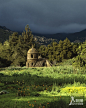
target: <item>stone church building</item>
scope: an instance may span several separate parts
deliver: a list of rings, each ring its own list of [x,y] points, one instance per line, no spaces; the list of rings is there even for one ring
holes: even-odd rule
[[[33,45],[32,44],[32,48],[28,50],[27,55],[27,60],[26,65],[27,69],[29,67],[45,67],[43,66],[47,67],[51,67],[53,65],[45,58],[41,58],[43,57],[39,56],[38,52],[34,47],[33,49]]]

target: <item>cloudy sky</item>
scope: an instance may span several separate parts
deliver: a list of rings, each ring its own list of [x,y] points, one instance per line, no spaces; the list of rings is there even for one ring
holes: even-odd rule
[[[25,30],[25,27],[28,23],[29,25],[30,30],[31,28],[32,33],[38,33],[47,34],[60,33],[64,32],[67,33],[71,33],[80,31],[84,29],[86,29],[86,0],[0,0],[0,26],[5,26],[10,29],[14,31],[20,31]]]

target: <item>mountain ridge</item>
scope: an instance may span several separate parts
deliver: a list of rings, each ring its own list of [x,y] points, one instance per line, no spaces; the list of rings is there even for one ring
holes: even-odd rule
[[[50,34],[46,34],[34,33],[32,32],[34,39],[42,45],[43,43],[43,45],[47,45],[51,43],[53,40],[53,39],[58,43],[60,40],[64,41],[62,40],[66,39],[66,37],[71,41],[69,42],[79,43],[80,42],[84,42],[86,38],[86,29],[83,30],[79,32],[71,33],[60,33]],[[9,35],[10,35],[14,32],[16,32],[9,29],[4,26],[0,26],[0,42],[2,42],[2,43],[7,39],[9,39]],[[21,33],[23,32],[15,31],[18,32],[19,35],[23,34]]]

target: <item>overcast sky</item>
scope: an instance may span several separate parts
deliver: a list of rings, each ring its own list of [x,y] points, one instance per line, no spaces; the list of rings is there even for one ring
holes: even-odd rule
[[[31,28],[32,33],[39,33],[46,34],[61,33],[63,32],[67,33],[71,33],[80,31],[84,29],[86,29],[86,0],[0,0],[0,26],[5,26],[10,29],[14,31],[20,31],[25,30],[25,27],[28,23],[29,25],[30,30]]]

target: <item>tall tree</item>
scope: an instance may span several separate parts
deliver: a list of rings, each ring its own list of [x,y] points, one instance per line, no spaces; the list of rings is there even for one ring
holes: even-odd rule
[[[63,42],[63,50],[65,54],[68,54],[64,56],[66,56],[65,60],[66,59],[70,58],[69,59],[72,57],[72,45],[68,38],[66,38]]]
[[[64,41],[60,40],[58,46],[58,51],[60,51],[60,53],[63,49],[63,42]]]

